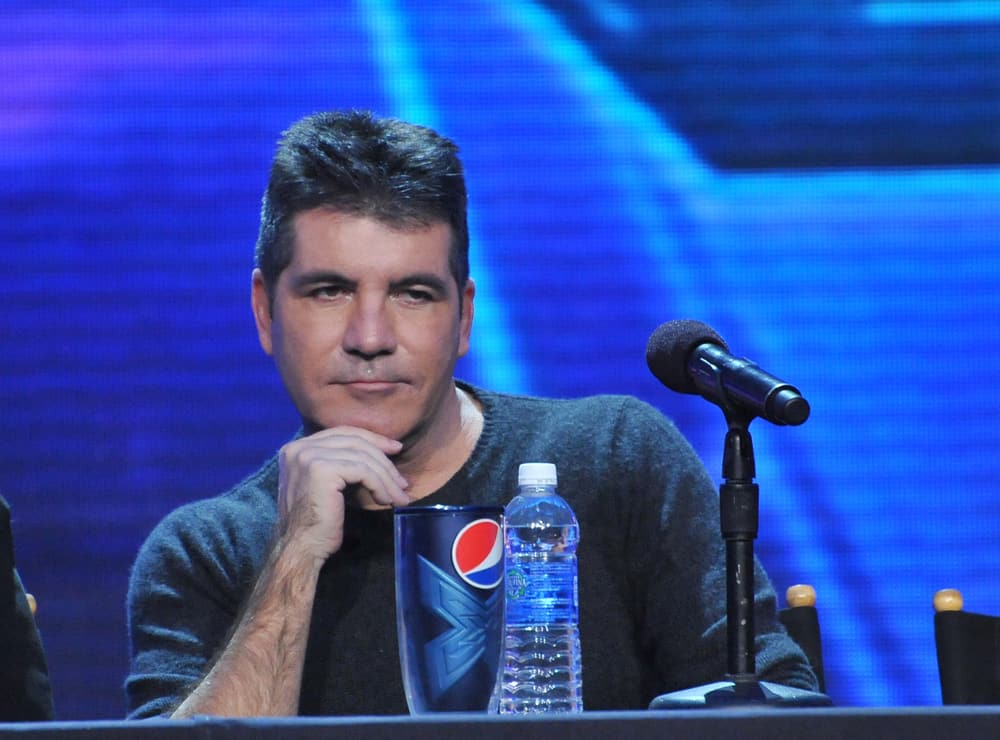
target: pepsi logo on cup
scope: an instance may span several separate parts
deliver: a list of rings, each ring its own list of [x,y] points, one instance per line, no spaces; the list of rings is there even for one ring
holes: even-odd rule
[[[479,519],[465,526],[456,536],[452,546],[452,562],[456,572],[463,581],[476,588],[485,590],[495,588],[503,580],[504,560],[504,548],[502,528],[498,522],[490,519]]]

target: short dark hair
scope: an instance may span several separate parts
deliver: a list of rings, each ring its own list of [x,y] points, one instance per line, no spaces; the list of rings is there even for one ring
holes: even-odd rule
[[[449,255],[449,268],[461,293],[469,276],[468,255],[467,197],[462,165],[457,155],[458,145],[429,128],[391,118],[380,118],[367,111],[323,112],[302,118],[283,133],[275,155],[262,205],[259,232],[254,259],[270,295],[281,273],[292,261],[294,244],[293,218],[299,213],[317,208],[371,218],[395,228],[419,228],[443,221],[450,226],[452,239]]]

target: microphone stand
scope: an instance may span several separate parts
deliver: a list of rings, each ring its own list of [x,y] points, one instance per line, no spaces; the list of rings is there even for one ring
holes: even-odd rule
[[[833,702],[824,694],[759,680],[756,673],[754,643],[755,637],[754,612],[754,557],[753,542],[758,532],[759,506],[759,487],[754,483],[755,463],[751,437],[748,428],[754,416],[731,407],[724,410],[728,426],[723,457],[723,482],[720,486],[720,509],[722,534],[726,544],[727,620],[727,680],[661,695],[651,702],[649,709],[683,709],[734,706],[830,706]]]

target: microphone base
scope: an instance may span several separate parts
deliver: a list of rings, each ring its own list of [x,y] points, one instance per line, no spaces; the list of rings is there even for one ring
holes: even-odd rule
[[[832,700],[825,694],[758,680],[753,678],[722,681],[660,695],[648,705],[651,710],[728,708],[733,707],[825,707],[833,706]]]

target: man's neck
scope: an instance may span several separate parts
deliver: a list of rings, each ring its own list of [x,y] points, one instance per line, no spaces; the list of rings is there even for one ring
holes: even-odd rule
[[[408,492],[415,501],[425,497],[442,487],[465,463],[471,455],[483,428],[483,413],[480,403],[471,394],[456,385],[454,389],[454,398],[450,399],[442,415],[442,422],[433,434],[424,436],[420,441],[394,459],[398,469],[410,484]]]

